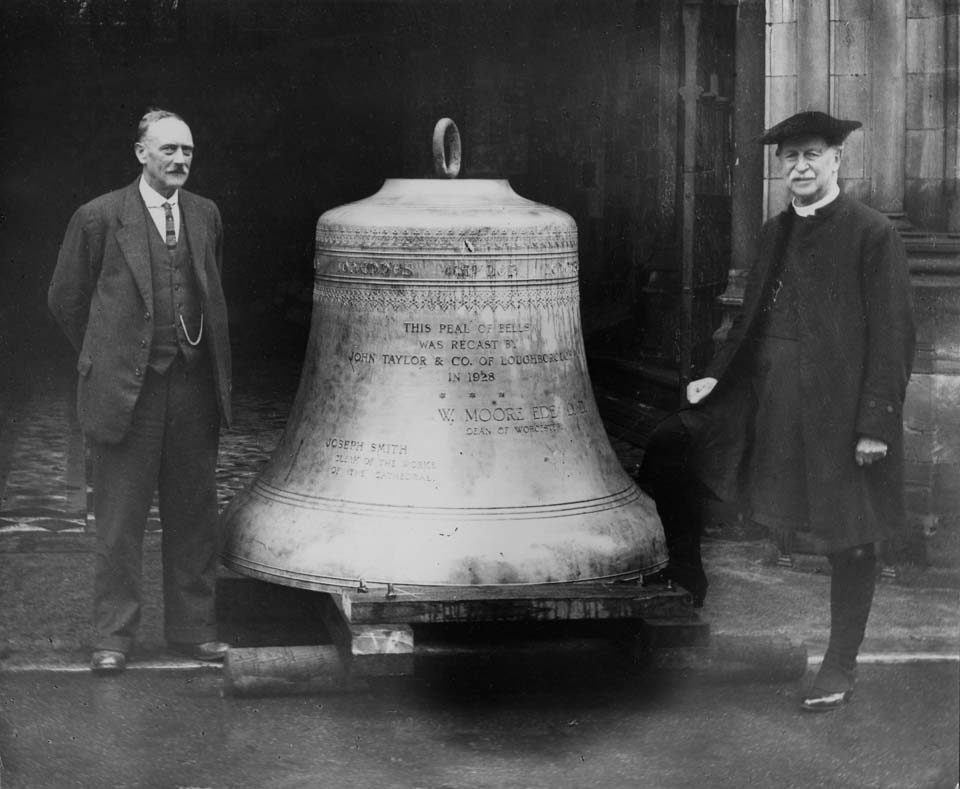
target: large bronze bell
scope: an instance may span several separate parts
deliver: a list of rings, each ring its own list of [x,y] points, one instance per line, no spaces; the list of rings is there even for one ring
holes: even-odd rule
[[[597,411],[587,371],[580,321],[576,222],[566,213],[517,196],[506,180],[455,180],[460,160],[459,135],[451,120],[443,119],[433,135],[440,179],[388,179],[374,196],[324,212],[317,223],[313,320],[299,388],[284,435],[269,464],[226,510],[224,564],[238,572],[277,583],[309,589],[528,584],[638,578],[665,565],[664,536],[653,503],[626,475],[611,447]]]

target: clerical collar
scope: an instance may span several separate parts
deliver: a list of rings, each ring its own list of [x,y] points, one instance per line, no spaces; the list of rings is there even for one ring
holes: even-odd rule
[[[834,201],[840,194],[839,184],[833,183],[825,197],[814,203],[807,205],[798,205],[795,201],[791,204],[796,214],[801,217],[809,217],[816,213],[817,210],[822,208]]]
[[[168,198],[163,196],[151,187],[141,175],[139,183],[139,191],[145,203],[148,208],[161,207],[164,203],[168,203],[172,206],[176,206],[178,203],[179,190],[177,190]]]

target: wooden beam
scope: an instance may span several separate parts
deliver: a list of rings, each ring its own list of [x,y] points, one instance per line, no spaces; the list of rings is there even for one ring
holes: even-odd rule
[[[525,587],[478,587],[423,589],[410,592],[398,588],[394,597],[388,597],[381,593],[355,594],[349,592],[352,624],[387,624],[391,623],[432,624],[459,622],[542,622],[629,619],[670,619],[693,615],[689,594],[680,589],[668,589],[663,586],[642,587],[631,584],[619,585],[559,584],[555,586]]]
[[[695,616],[687,591],[661,584],[617,583],[548,584],[532,586],[412,587],[391,587],[389,591],[374,589],[363,594],[353,591],[330,593],[286,587],[233,574],[224,574],[217,582],[218,619],[222,622],[265,621],[278,618],[303,621],[312,616],[317,620],[317,629],[325,629],[334,643],[349,645],[353,637],[350,628],[355,625],[434,624],[457,622],[559,622],[628,619],[669,619]]]
[[[307,695],[321,693],[353,692],[366,686],[350,676],[348,669],[336,647],[328,645],[305,645],[301,646],[277,646],[246,648],[231,648],[226,655],[223,670],[223,690],[226,695],[244,696]]]

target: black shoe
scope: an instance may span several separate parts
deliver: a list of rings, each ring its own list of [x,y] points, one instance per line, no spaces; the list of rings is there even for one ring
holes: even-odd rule
[[[95,650],[92,655],[90,665],[91,671],[98,674],[114,674],[121,673],[126,668],[126,657],[124,653],[116,650]]]
[[[836,692],[813,689],[807,696],[802,699],[800,707],[803,711],[816,712],[822,712],[836,710],[848,703],[852,697],[854,691],[850,690]]]
[[[215,662],[224,660],[230,645],[220,641],[208,641],[196,644],[175,643],[169,643],[170,649],[175,652],[189,657],[196,660]]]

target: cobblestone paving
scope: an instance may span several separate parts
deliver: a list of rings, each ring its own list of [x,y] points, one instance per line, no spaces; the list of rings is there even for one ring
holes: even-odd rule
[[[3,436],[7,446],[9,470],[0,500],[0,531],[18,530],[83,531],[86,524],[86,493],[83,470],[73,466],[84,462],[79,432],[71,423],[69,399],[63,392],[48,389],[35,394],[24,402],[13,405],[6,414]]]
[[[92,511],[92,494],[87,483],[87,462],[79,430],[71,416],[71,392],[69,387],[54,386],[32,391],[26,401],[9,406],[4,413],[3,436],[8,456],[6,483],[0,492],[0,534],[30,531],[80,533],[96,529]],[[281,436],[295,391],[296,381],[288,370],[263,372],[252,371],[235,385],[234,426],[222,432],[217,478],[219,501],[221,508],[257,474],[270,457]],[[156,499],[147,526],[148,530],[160,528]]]

